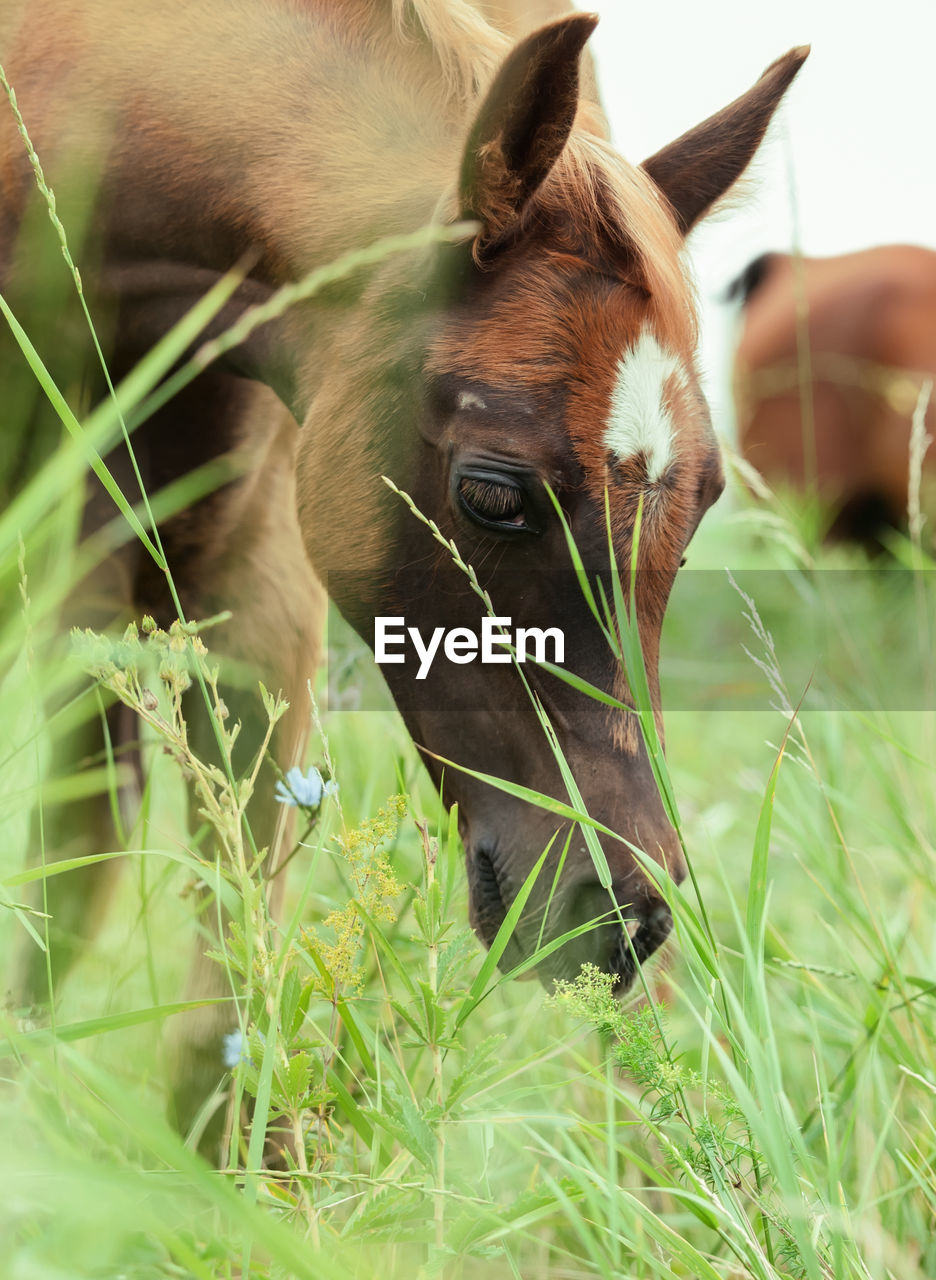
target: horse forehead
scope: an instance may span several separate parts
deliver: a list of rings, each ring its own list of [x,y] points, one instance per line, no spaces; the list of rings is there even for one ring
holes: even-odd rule
[[[591,344],[585,360],[584,377],[577,380],[569,400],[566,426],[574,449],[587,474],[605,477],[609,465],[624,465],[640,458],[644,477],[653,484],[668,473],[674,460],[687,454],[706,420],[696,371],[694,345],[682,332],[664,324],[657,315],[633,313],[624,323]]]
[[[698,395],[694,363],[694,328],[685,320],[690,314],[690,295],[662,300],[648,297],[644,290],[610,275],[559,263],[559,269],[534,268],[517,274],[497,288],[486,312],[446,331],[430,353],[429,372],[459,375],[480,389],[486,386],[539,403],[539,436],[571,448],[586,471],[604,475],[609,456],[623,462],[642,453],[650,481],[661,478],[675,457],[680,436],[688,436]]]
[[[499,386],[535,388],[545,385],[598,388],[607,395],[623,356],[636,343],[651,320],[665,333],[680,327],[667,323],[667,312],[688,313],[688,299],[679,298],[663,309],[649,301],[643,288],[559,256],[526,264],[481,289],[455,322],[438,333],[429,350],[428,369],[435,373],[450,372]],[[686,345],[685,335],[675,332],[663,341],[676,350]]]

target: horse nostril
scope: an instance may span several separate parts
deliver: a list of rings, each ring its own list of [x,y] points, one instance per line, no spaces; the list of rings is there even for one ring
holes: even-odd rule
[[[636,974],[636,965],[644,963],[666,940],[672,928],[672,914],[665,904],[659,903],[644,911],[636,918],[625,922],[626,934],[619,932],[609,958],[608,970],[620,979],[617,989],[618,994],[623,994],[631,984]]]
[[[507,906],[494,860],[483,847],[475,847],[469,856],[468,863],[472,921],[484,944],[490,946],[507,913]]]
[[[498,879],[491,856],[483,848],[477,848],[474,852],[474,860],[475,880],[478,891],[483,897],[500,899],[501,895]]]
[[[644,914],[641,925],[634,940],[634,946],[641,962],[648,957],[664,943],[672,930],[673,920],[671,911],[665,903],[658,903],[651,910]]]

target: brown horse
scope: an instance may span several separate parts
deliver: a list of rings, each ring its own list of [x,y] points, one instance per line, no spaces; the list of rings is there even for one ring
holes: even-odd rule
[[[316,665],[322,582],[356,630],[373,645],[375,617],[400,616],[423,629],[479,626],[481,608],[462,572],[379,479],[390,475],[479,568],[497,606],[518,626],[563,628],[572,669],[595,685],[627,695],[610,652],[568,570],[566,540],[545,488],[556,493],[590,574],[608,576],[605,494],[609,497],[616,552],[626,566],[639,500],[645,501],[637,611],[652,696],[658,706],[657,650],[666,600],[689,538],[723,486],[719,453],[697,377],[695,300],[681,259],[685,236],[745,170],[806,51],[796,49],[773,64],[750,91],[635,169],[609,148],[600,111],[579,92],[579,60],[596,18],[568,14],[514,44],[462,0],[34,0],[5,6],[0,35],[6,70],[65,217],[89,218],[82,276],[110,339],[111,368],[119,376],[232,264],[250,255],[250,277],[214,326],[225,326],[281,285],[385,234],[468,218],[474,229],[459,242],[402,253],[358,272],[256,332],[144,424],[134,436],[146,486],[155,490],[203,460],[235,453],[243,475],[164,525],[162,537],[188,616],[231,608],[224,647],[293,699],[275,749],[285,765],[301,752],[305,681]],[[626,840],[602,840],[632,950],[580,836],[573,837],[544,935],[550,938],[598,916],[610,921],[552,956],[547,975],[574,973],[587,959],[619,975],[622,990],[670,930],[669,912],[625,842],[637,845],[680,881],[686,869],[632,717],[608,712],[541,669],[527,666],[528,678],[549,716],[590,813]],[[513,667],[438,662],[423,682],[409,666],[386,666],[388,685],[437,783],[442,772],[432,753],[565,799],[563,777]],[[446,770],[445,801],[458,803],[475,929],[487,944],[560,821],[455,769]],[[0,117],[0,245],[5,293],[42,337],[41,317],[31,315],[33,224],[37,201],[31,169],[12,120]],[[172,614],[161,575],[135,546],[108,565],[104,611]],[[564,830],[516,932],[511,961],[535,946]],[[116,453],[111,465],[134,496],[127,463]],[[110,514],[96,492],[90,523]],[[258,798],[253,825],[273,821]]]
[[[779,254],[764,255],[749,266],[731,290],[744,301],[743,322],[735,366],[735,389],[740,447],[745,457],[771,482],[813,488],[830,512],[830,534],[872,543],[885,526],[905,527],[911,495],[911,430],[915,411],[926,414],[926,382],[936,377],[936,252],[897,244],[831,258],[795,259]],[[936,512],[932,451],[924,457],[922,507]]]

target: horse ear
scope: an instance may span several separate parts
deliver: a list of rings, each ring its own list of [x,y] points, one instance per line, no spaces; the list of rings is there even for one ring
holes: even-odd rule
[[[682,233],[686,234],[744,172],[760,144],[783,95],[808,55],[809,45],[792,50],[771,64],[754,86],[724,109],[689,131],[644,162],[642,166],[667,198]]]
[[[579,55],[599,20],[593,14],[576,13],[541,28],[519,43],[506,59],[487,94],[468,139],[461,170],[460,197],[463,216],[482,222],[481,240],[487,247],[504,238],[516,226],[523,208],[558,159],[571,132],[579,100]]]

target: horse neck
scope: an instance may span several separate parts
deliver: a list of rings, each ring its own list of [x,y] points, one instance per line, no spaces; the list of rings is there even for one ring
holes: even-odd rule
[[[27,91],[20,96],[26,119],[46,124],[38,129],[41,152],[70,116],[73,134],[94,135],[87,122],[104,113],[115,133],[106,146],[109,239],[117,251],[173,259],[223,271],[243,252],[260,249],[261,261],[254,274],[278,284],[390,232],[413,229],[429,220],[445,185],[456,175],[463,112],[448,98],[427,48],[395,39],[384,7],[356,0],[332,0],[326,7],[296,0],[163,0],[144,9],[115,0],[33,0],[17,63]],[[51,92],[42,60],[54,43],[71,68]]]

